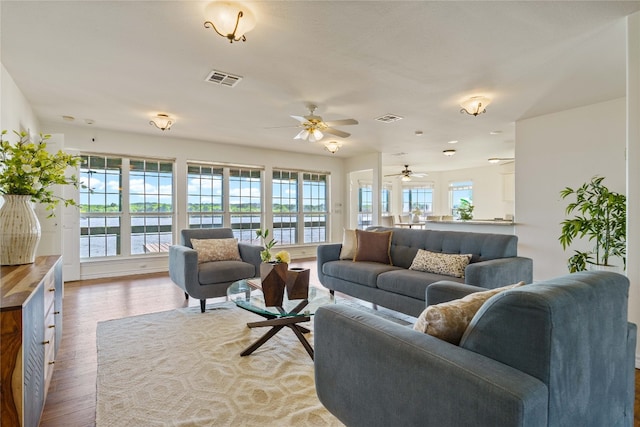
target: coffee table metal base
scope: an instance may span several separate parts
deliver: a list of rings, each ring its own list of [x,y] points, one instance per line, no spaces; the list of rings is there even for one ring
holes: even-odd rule
[[[308,304],[308,300],[303,300],[293,310],[289,312],[290,316],[283,317],[279,317],[275,315],[269,315],[262,313],[254,313],[266,318],[268,320],[247,323],[248,328],[266,327],[271,326],[272,328],[259,339],[241,353],[241,356],[246,356],[251,354],[274,336],[281,330],[286,327],[290,328],[294,333],[305,349],[313,361],[314,355],[314,351],[310,344],[303,334],[311,332],[308,328],[302,327],[299,323],[310,321],[310,316],[302,315],[297,314]],[[286,312],[280,307],[276,308],[283,314]]]

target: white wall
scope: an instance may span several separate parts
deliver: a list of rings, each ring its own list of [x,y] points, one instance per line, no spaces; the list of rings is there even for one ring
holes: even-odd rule
[[[640,325],[640,265],[637,261],[640,254],[640,223],[637,219],[640,214],[640,12],[627,18],[628,22],[627,38],[628,42],[627,71],[627,190],[627,217],[634,219],[627,222],[627,257],[628,261],[627,275],[631,283],[629,294],[629,320]],[[640,359],[636,349],[636,367],[640,367]]]
[[[28,101],[4,66],[1,66],[0,85],[0,129],[8,131],[7,135],[10,140],[14,140],[14,136],[10,135],[13,130],[22,131],[30,131],[34,134],[38,134],[40,130],[40,125]]]
[[[568,201],[560,198],[559,192],[567,186],[574,188],[589,180],[596,175],[605,177],[604,184],[612,190],[626,194],[625,127],[625,98],[610,101],[520,121],[516,123],[516,156],[518,160],[516,172],[516,232],[519,237],[519,255],[533,258],[534,280],[543,280],[567,274],[566,260],[573,254],[573,249],[564,252],[558,240],[561,229],[560,222],[566,218],[565,211]],[[581,245],[575,245],[576,249],[590,249],[593,245],[585,243]]]
[[[63,134],[65,148],[84,152],[109,153],[132,156],[146,156],[176,159],[176,193],[178,197],[176,231],[187,226],[186,203],[186,161],[200,161],[263,167],[266,176],[270,177],[273,168],[288,168],[296,170],[307,170],[327,172],[331,174],[330,194],[331,206],[344,205],[344,185],[343,159],[321,155],[315,156],[272,150],[264,150],[253,148],[174,138],[171,134],[158,131],[157,135],[145,135],[104,130],[83,125],[77,126],[60,123],[44,122],[43,127],[47,133]],[[82,263],[81,278],[101,277],[150,271],[165,271],[167,267],[166,255],[160,256],[133,256],[127,260],[109,260],[105,262],[93,261]],[[340,241],[342,237],[342,214],[331,214],[329,241]],[[315,244],[310,246],[292,249],[291,254],[295,258],[315,256]]]

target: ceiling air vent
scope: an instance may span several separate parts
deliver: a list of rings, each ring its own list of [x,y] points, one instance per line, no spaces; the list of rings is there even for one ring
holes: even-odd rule
[[[385,115],[375,118],[376,121],[379,121],[385,123],[391,123],[402,119],[403,117],[393,114],[385,114]]]
[[[214,70],[206,77],[205,81],[213,83],[224,86],[233,87],[242,80],[242,77],[220,71]]]

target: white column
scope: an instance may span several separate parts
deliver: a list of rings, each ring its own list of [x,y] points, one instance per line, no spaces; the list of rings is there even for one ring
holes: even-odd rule
[[[629,298],[629,320],[640,325],[640,265],[638,261],[640,257],[640,211],[640,12],[627,17],[627,91],[626,95],[627,103],[627,220],[627,275],[631,283]],[[640,359],[636,349],[636,368],[640,367]]]

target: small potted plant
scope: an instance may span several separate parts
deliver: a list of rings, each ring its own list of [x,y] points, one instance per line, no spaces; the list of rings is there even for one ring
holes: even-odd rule
[[[610,264],[611,258],[616,257],[620,258],[623,264],[623,269],[626,269],[626,196],[612,191],[602,184],[604,177],[595,176],[590,181],[575,189],[567,187],[559,193],[563,199],[571,196],[575,199],[566,207],[566,215],[578,212],[575,217],[566,219],[561,223],[562,229],[559,240],[564,250],[570,246],[574,240],[586,238],[596,244],[591,251],[574,250],[575,254],[569,258],[568,263],[569,272],[573,272],[586,270],[588,265],[593,268],[618,269]]]

